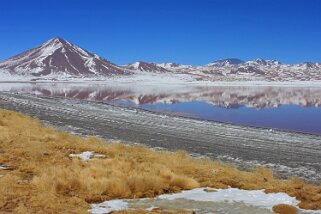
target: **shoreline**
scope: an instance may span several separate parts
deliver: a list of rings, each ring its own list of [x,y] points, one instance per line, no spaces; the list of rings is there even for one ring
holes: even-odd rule
[[[144,210],[149,211],[151,206],[161,206],[161,209],[177,211],[182,210],[197,210],[214,213],[218,206],[229,212],[260,213],[270,213],[278,209],[283,209],[285,203],[288,210],[297,210],[301,213],[320,213],[319,186],[304,181],[300,179],[279,179],[272,171],[265,167],[247,172],[226,164],[205,159],[194,158],[185,152],[154,151],[148,147],[137,145],[129,145],[107,141],[94,137],[82,137],[59,131],[42,123],[38,120],[17,112],[0,109],[1,142],[2,153],[1,160],[3,165],[0,171],[1,192],[4,196],[0,202],[4,205],[1,210],[9,212],[21,208],[21,204],[12,204],[13,201],[22,199],[28,206],[23,209],[34,212],[40,209],[55,212],[62,212],[68,210],[77,210],[77,212],[108,213],[119,208],[126,210]],[[41,199],[51,197],[51,202],[49,206],[46,200]],[[180,199],[180,204],[175,203],[175,199]],[[195,203],[188,207],[192,199]],[[64,202],[63,206],[55,206]]]
[[[142,79],[110,78],[111,79],[97,80],[91,79],[85,80],[81,79],[77,80],[78,79],[72,80],[59,80],[55,81],[51,80],[30,81],[18,80],[0,80],[0,84],[3,83],[14,84],[14,83],[47,84],[61,83],[74,84],[108,84],[110,83],[122,85],[123,84],[134,84],[139,83],[143,85],[152,86],[161,86],[168,85],[175,86],[173,85],[182,86],[187,85],[191,86],[218,87],[321,87],[321,81],[250,81],[252,80],[246,81],[192,81],[177,79],[177,82],[162,82],[158,80],[153,81],[146,79]]]
[[[255,168],[266,165],[283,177],[299,176],[312,182],[321,182],[321,168],[318,163],[321,159],[319,155],[321,150],[321,136],[310,134],[305,134],[275,130],[271,133],[268,129],[262,128],[246,127],[225,123],[216,122],[163,114],[130,107],[116,106],[99,102],[40,96],[25,94],[0,92],[0,108],[19,111],[28,115],[39,117],[44,122],[69,132],[85,135],[96,135],[104,139],[110,139],[119,140],[123,142],[143,144],[153,148],[164,148],[170,151],[183,150],[200,157],[209,157],[216,160],[220,160],[234,164],[241,168],[248,169]]]
[[[203,121],[211,123],[219,123],[227,125],[252,128],[255,129],[272,131],[283,132],[297,134],[302,135],[321,136],[321,133],[311,132],[307,132],[295,130],[278,128],[272,127],[264,127],[252,125],[246,125],[236,124],[232,122],[224,121],[214,120],[199,118],[198,116],[191,114],[180,112],[171,112],[159,110],[152,110],[144,108],[142,108],[134,106],[129,106],[107,102],[91,100],[84,100],[91,102],[101,104],[108,105],[116,107],[131,109],[139,111],[144,111],[153,114],[164,115],[170,117],[175,117],[188,119],[192,120]],[[71,100],[77,100],[81,101],[84,99],[68,98],[70,97],[49,96],[59,99],[61,98]],[[36,95],[39,96],[47,97],[48,96],[40,95]]]

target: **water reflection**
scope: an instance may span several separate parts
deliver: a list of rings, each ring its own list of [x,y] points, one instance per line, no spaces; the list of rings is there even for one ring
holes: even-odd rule
[[[237,124],[277,128],[321,134],[321,87],[262,87],[229,87],[225,86],[207,87],[181,85],[175,86],[159,86],[131,84],[119,84],[114,86],[110,86],[105,84],[81,84],[59,83],[18,83],[2,83],[0,86],[0,91],[25,92],[39,95],[54,96],[109,102],[126,105],[135,106],[156,111],[166,111],[192,115],[204,119],[219,121],[229,122]]]
[[[78,99],[82,99],[102,101],[107,101],[126,100],[139,105],[161,103],[172,104],[180,102],[202,101],[217,106],[227,108],[239,108],[243,106],[259,109],[280,107],[282,105],[290,104],[308,107],[321,107],[321,88],[315,87],[310,88],[296,87],[266,87],[262,86],[258,87],[236,87],[218,86],[212,87],[188,86],[184,85],[176,86],[145,86],[123,84],[123,85],[110,86],[102,84],[81,84],[59,83],[44,83],[24,84],[1,83],[0,90],[2,91],[25,92],[49,96],[59,96]]]

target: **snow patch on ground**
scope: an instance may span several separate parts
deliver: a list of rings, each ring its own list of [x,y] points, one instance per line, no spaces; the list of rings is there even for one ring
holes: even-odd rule
[[[175,86],[179,85],[184,86],[238,86],[242,87],[245,86],[267,86],[290,87],[321,87],[321,81],[319,80],[303,81],[305,80],[299,81],[292,80],[284,81],[277,81],[255,80],[245,80],[225,81],[201,80],[196,80],[194,76],[188,74],[180,73],[169,74],[151,73],[141,72],[128,76],[123,76],[111,75],[107,77],[99,76],[92,77],[78,76],[72,76],[63,72],[55,73],[40,77],[30,76],[12,75],[5,71],[0,71],[0,82],[42,82],[57,83],[61,82],[76,83],[86,83],[111,84],[114,86],[120,84],[137,84],[159,86]]]
[[[9,169],[7,168],[9,167],[5,166],[0,165],[0,170],[4,170]]]
[[[87,161],[93,158],[105,158],[106,156],[107,155],[99,154],[98,154],[94,152],[90,151],[88,151],[78,154],[70,154],[69,157],[77,157],[85,161]]]
[[[295,206],[300,202],[293,197],[291,197],[285,193],[270,193],[268,194],[264,193],[264,190],[243,190],[235,188],[221,189],[216,189],[216,192],[208,192],[204,191],[204,187],[191,190],[187,191],[182,191],[181,193],[173,194],[168,194],[159,196],[160,199],[174,200],[175,199],[184,199],[196,201],[210,201],[221,202],[225,201],[234,202],[240,202],[251,205],[272,209],[273,206],[277,204],[286,204]]]
[[[110,201],[106,201],[102,203],[98,204],[96,204],[92,205],[90,212],[94,214],[102,214],[109,213],[113,211],[118,211],[125,210],[129,208],[129,203],[124,201],[125,200],[112,200]]]
[[[169,194],[161,195],[154,199],[145,199],[114,200],[108,201],[98,204],[92,204],[90,212],[94,214],[109,213],[109,212],[130,209],[142,209],[150,210],[151,206],[153,208],[158,207],[159,202],[161,201],[169,207],[175,208],[175,203],[180,203],[185,200],[185,203],[190,204],[199,204],[199,207],[192,206],[194,210],[205,211],[204,203],[210,202],[218,205],[221,203],[223,208],[227,204],[232,206],[235,205],[236,209],[240,209],[240,214],[248,211],[243,209],[259,209],[263,210],[263,213],[268,212],[272,212],[272,206],[279,204],[286,204],[296,206],[300,201],[296,200],[295,197],[291,197],[285,193],[264,193],[264,190],[242,190],[235,188],[222,189],[200,188],[196,188],[196,189],[184,191],[174,194]],[[300,213],[321,213],[321,211],[313,211],[300,209]],[[216,190],[213,192],[204,190]],[[226,213],[223,210],[222,213]]]

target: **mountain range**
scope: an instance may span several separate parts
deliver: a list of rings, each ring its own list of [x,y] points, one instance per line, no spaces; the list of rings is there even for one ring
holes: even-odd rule
[[[306,62],[298,64],[285,64],[276,60],[265,60],[260,58],[250,61],[243,61],[239,59],[233,58],[217,60],[205,65],[199,66],[185,65],[169,62],[165,63],[143,62],[136,62],[125,65],[118,65],[106,59],[88,51],[61,38],[55,37],[46,42],[40,46],[32,49],[10,58],[0,63],[0,80],[14,79],[16,78],[24,80],[66,80],[81,79],[85,78],[90,79],[129,78],[133,78],[144,75],[152,75],[157,78],[161,76],[169,76],[180,79],[186,79],[194,81],[317,81],[321,80],[321,63]]]

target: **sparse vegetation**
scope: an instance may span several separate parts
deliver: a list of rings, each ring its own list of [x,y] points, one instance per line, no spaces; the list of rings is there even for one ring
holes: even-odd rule
[[[321,209],[321,186],[310,184],[296,178],[288,180],[280,180],[268,168],[260,168],[252,172],[241,171],[232,166],[205,159],[193,159],[186,152],[180,151],[174,153],[170,152],[156,152],[141,146],[132,146],[119,143],[108,143],[94,137],[83,138],[57,131],[49,127],[45,127],[37,120],[15,112],[0,110],[0,165],[12,167],[7,170],[0,170],[0,212],[31,213],[88,213],[89,204],[116,198],[129,198],[152,197],[160,194],[173,192],[200,187],[226,188],[230,186],[248,190],[261,189],[266,189],[266,192],[285,192],[301,201],[300,207],[306,209]],[[70,158],[69,154],[81,153],[85,151],[92,151],[106,155],[106,158],[99,158],[85,161],[75,158]]]

